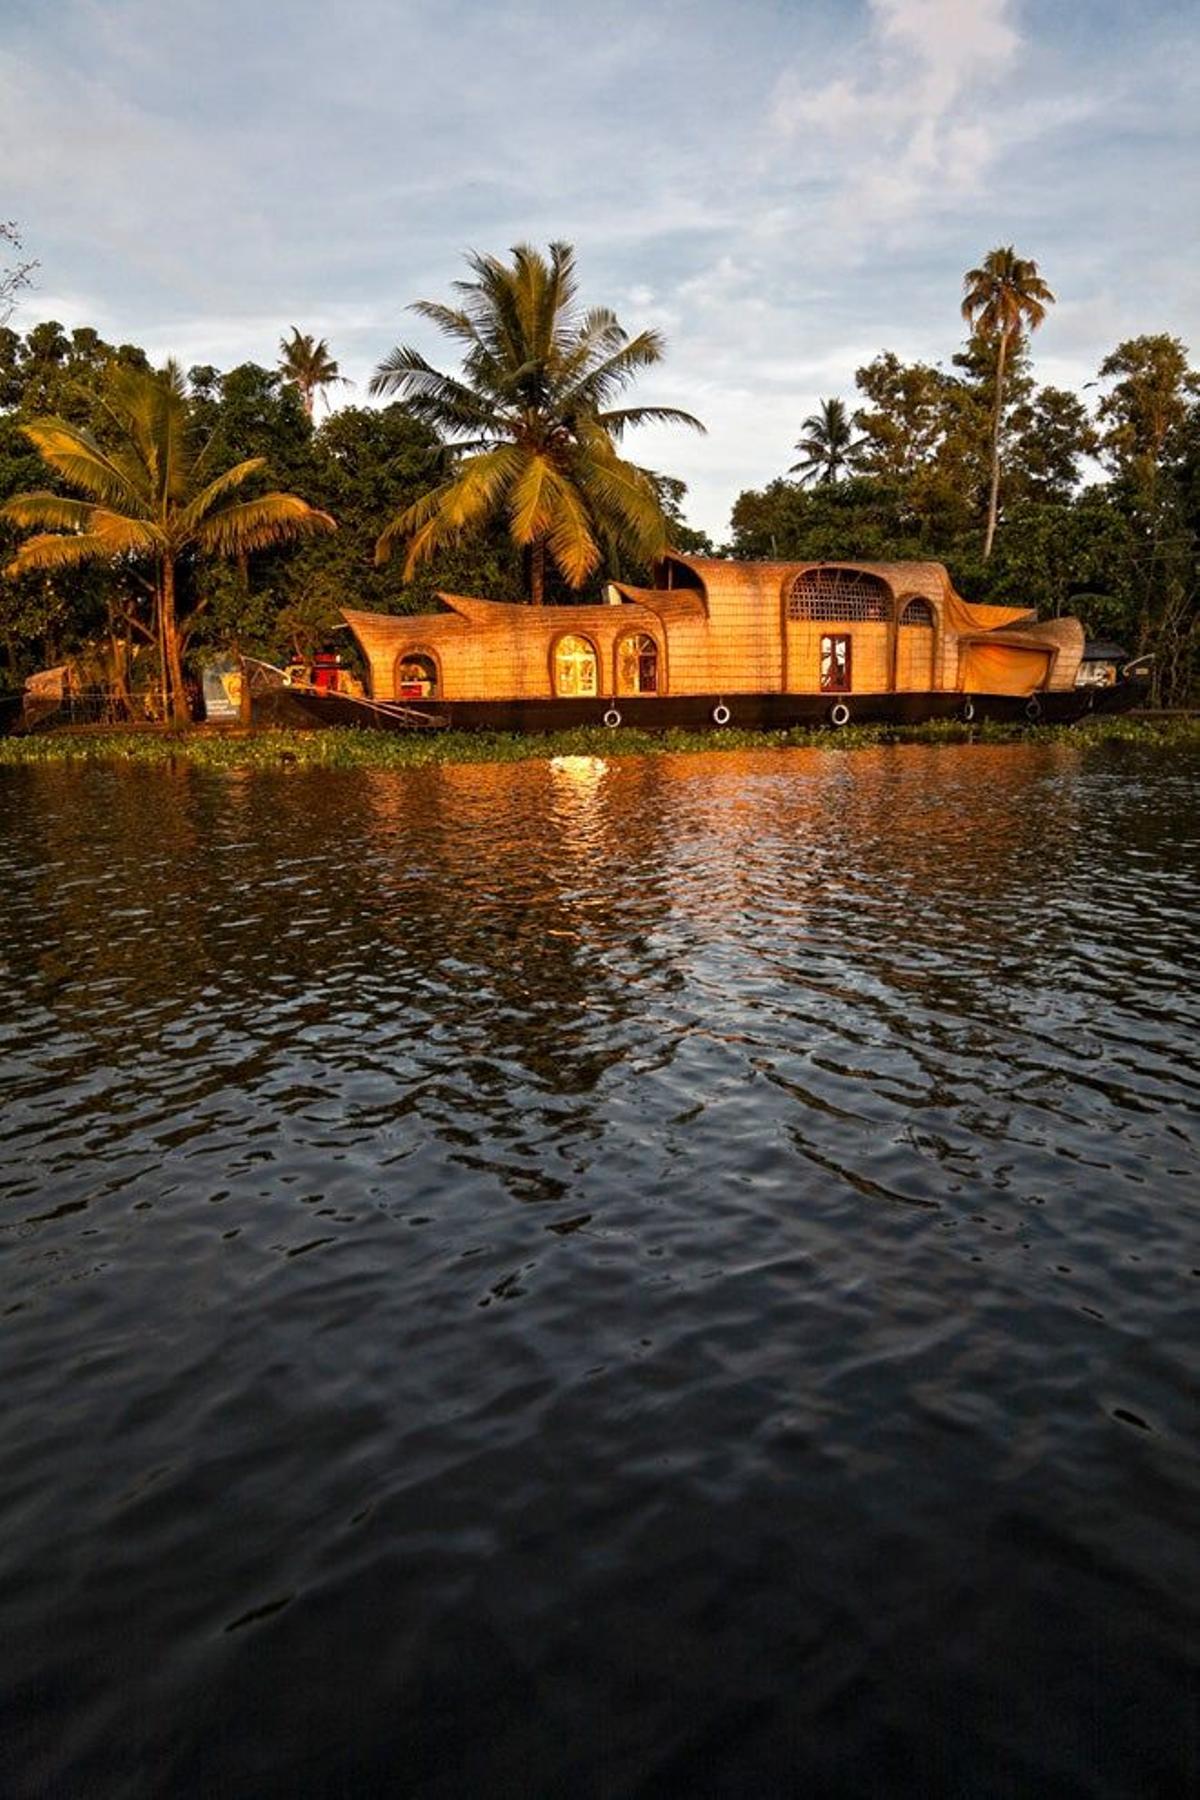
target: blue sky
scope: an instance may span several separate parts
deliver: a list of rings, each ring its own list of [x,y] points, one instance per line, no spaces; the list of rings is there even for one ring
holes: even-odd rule
[[[1033,0],[598,0],[586,7],[532,0],[501,7],[472,0],[202,0],[0,0],[0,216],[19,220],[40,281],[15,323],[56,316],[185,362],[275,361],[279,336],[293,324],[327,337],[360,398],[375,361],[399,340],[451,362],[435,333],[403,309],[412,298],[445,298],[467,248],[502,252],[514,242],[564,237],[576,244],[586,300],[613,305],[627,327],[661,326],[669,356],[638,393],[696,411],[710,427],[706,439],[655,429],[630,440],[631,454],[689,480],[691,518],[721,537],[736,493],[786,469],[804,416],[827,394],[853,399],[853,370],[886,346],[909,358],[948,359],[959,344],[961,273],[1000,241],[1035,259],[1060,300],[1034,344],[1040,379],[1081,388],[1120,337],[1166,329],[1200,351],[1200,8],[1184,3]]]

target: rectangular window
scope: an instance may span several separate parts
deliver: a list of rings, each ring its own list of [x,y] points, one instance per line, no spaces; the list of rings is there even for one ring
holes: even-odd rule
[[[845,693],[851,691],[851,637],[847,634],[823,635],[820,641],[820,690],[824,693]]]

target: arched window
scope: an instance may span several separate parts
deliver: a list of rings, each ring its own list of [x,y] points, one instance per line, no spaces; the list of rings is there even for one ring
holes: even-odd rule
[[[553,683],[556,696],[592,697],[598,693],[598,657],[594,646],[588,639],[575,635],[567,635],[560,638],[555,646],[553,656]]]
[[[787,616],[790,621],[885,622],[891,617],[890,594],[886,585],[880,578],[859,570],[829,567],[820,567],[803,572],[795,578],[788,593]]]
[[[900,624],[906,626],[926,627],[932,629],[934,625],[934,617],[932,607],[926,599],[919,597],[912,597],[900,603]]]
[[[656,640],[649,633],[638,633],[622,639],[616,649],[616,692],[623,695],[654,694],[659,691],[659,655]]]
[[[432,698],[437,696],[439,684],[437,664],[433,656],[422,652],[401,652],[397,659],[395,689],[397,699]]]

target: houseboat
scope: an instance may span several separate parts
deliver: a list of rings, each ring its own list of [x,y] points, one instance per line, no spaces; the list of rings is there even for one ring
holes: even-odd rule
[[[443,593],[440,612],[412,615],[343,612],[366,663],[368,693],[358,697],[324,675],[309,682],[290,672],[287,689],[258,714],[312,722],[544,731],[582,726],[783,728],[868,722],[915,723],[937,718],[1069,721],[1094,710],[1122,710],[1143,696],[1144,684],[1124,661],[1105,664],[1114,679],[1096,680],[1081,623],[1072,617],[1039,621],[1030,609],[971,604],[956,593],[945,568],[938,563],[746,562],[669,553],[658,567],[653,589],[610,582],[602,604],[540,607]]]

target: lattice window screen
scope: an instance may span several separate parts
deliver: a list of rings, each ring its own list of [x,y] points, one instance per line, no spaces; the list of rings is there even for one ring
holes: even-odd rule
[[[932,608],[929,602],[919,597],[914,597],[903,603],[899,622],[904,625],[934,627],[934,618]]]
[[[848,622],[867,621],[887,621],[890,612],[888,590],[879,579],[861,571],[832,568],[821,568],[803,572],[794,580],[788,596],[787,614],[790,621],[810,620]]]

